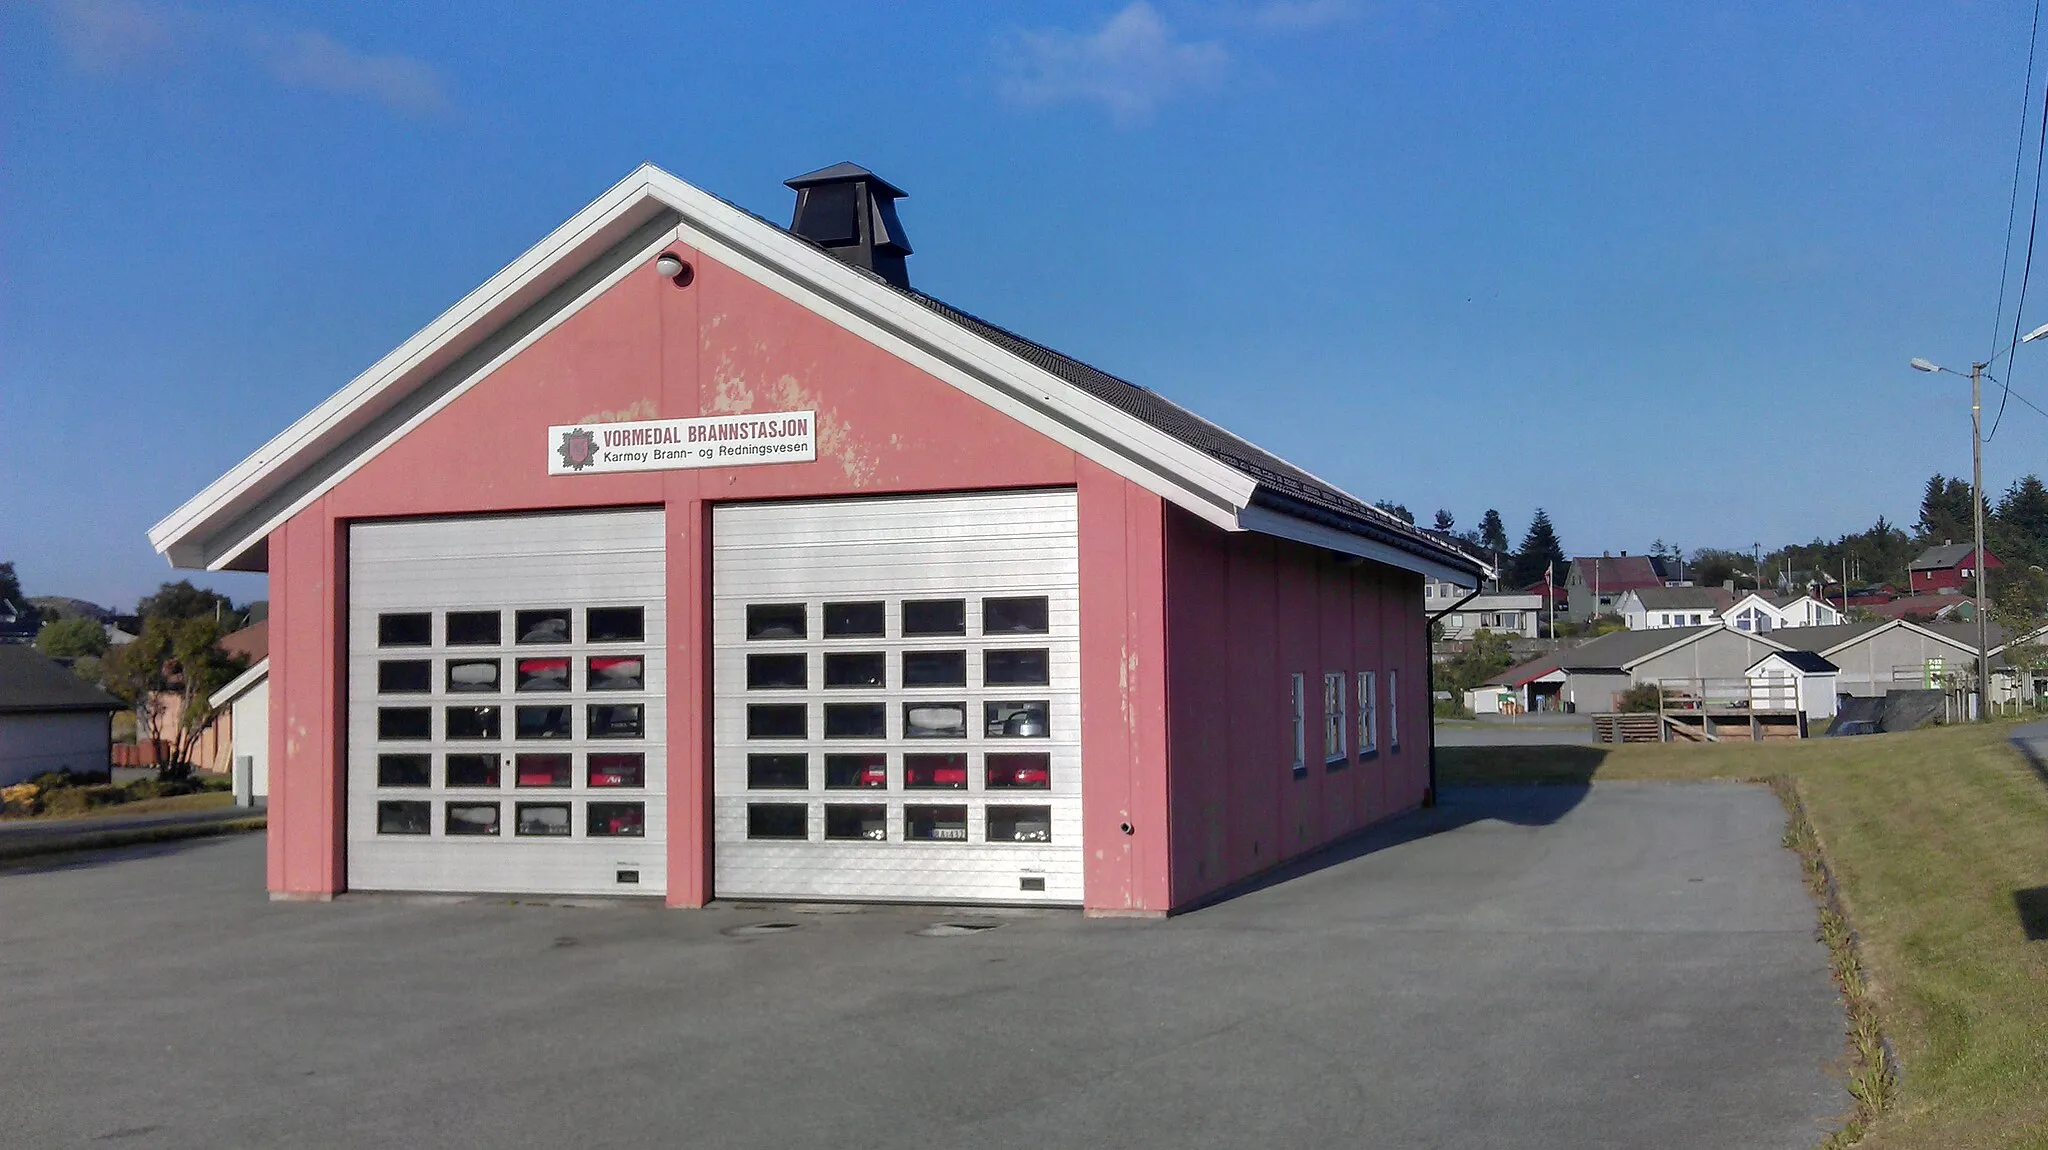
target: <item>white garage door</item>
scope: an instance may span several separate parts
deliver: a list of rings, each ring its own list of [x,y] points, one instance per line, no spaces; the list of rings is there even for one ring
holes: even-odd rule
[[[348,886],[360,890],[661,894],[665,891],[665,639],[664,516],[660,510],[384,522],[352,525],[349,545],[347,843]]]
[[[720,897],[751,897],[1080,904],[1082,896],[1076,502],[1072,491],[727,506],[714,510],[715,886]]]

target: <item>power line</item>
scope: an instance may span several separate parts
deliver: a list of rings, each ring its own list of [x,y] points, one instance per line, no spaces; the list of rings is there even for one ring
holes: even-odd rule
[[[1993,331],[1994,347],[2003,325],[2003,306],[2009,281],[2009,267],[2016,213],[2017,197],[2025,148],[2025,135],[2032,99],[2031,79],[2034,63],[2039,24],[2040,0],[2036,0],[2034,11],[2026,76],[2023,86],[2023,98],[2009,202],[2007,229],[2002,250],[2000,287]]]
[[[2041,124],[2036,147],[2036,170],[2027,248],[2013,323],[2012,349],[2019,343],[2019,330],[2030,279],[2031,264],[2038,225],[2044,155],[2048,155],[2048,90],[2043,92]],[[2009,384],[2001,383],[2001,401],[1990,432],[1983,439],[1988,442],[1995,437],[2012,394]],[[2028,98],[2031,99],[2031,76],[2035,45],[2030,39]],[[2038,16],[2040,0],[2036,0],[2035,33],[2038,34]],[[2024,149],[2024,125],[2021,132],[2021,148]]]

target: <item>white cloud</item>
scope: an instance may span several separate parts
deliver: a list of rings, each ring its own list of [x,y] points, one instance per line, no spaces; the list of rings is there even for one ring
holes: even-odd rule
[[[238,28],[224,15],[145,0],[49,0],[44,9],[52,33],[74,67],[82,71],[106,75],[138,71],[196,51],[243,58],[258,65],[283,85],[369,99],[401,113],[439,113],[451,106],[439,73],[428,63],[406,55],[361,53],[314,29]]]
[[[1100,103],[1120,126],[1144,122],[1162,102],[1182,92],[1214,87],[1228,64],[1229,55],[1219,43],[1179,41],[1147,0],[1135,0],[1091,34],[1059,30],[1021,31],[1008,38],[1010,73],[1001,87],[1005,96],[1021,105],[1036,106],[1070,102]]]
[[[251,38],[251,48],[274,78],[289,86],[369,98],[398,111],[430,113],[444,111],[449,105],[436,70],[422,61],[399,54],[375,55],[359,53],[316,31],[302,31],[281,36],[258,35]]]
[[[105,74],[148,63],[172,52],[179,22],[171,14],[135,0],[57,0],[46,7],[50,29],[74,66],[83,71]]]

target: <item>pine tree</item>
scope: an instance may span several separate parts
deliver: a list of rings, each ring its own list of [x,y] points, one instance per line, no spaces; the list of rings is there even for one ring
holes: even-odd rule
[[[1479,530],[1479,541],[1482,546],[1494,552],[1504,555],[1509,553],[1510,545],[1502,518],[1497,510],[1489,508],[1482,518]]]
[[[1374,506],[1388,513],[1410,525],[1414,525],[1415,521],[1413,513],[1404,505],[1386,500],[1375,501]]]
[[[1565,563],[1564,551],[1546,511],[1538,507],[1527,532],[1509,567],[1508,583],[1517,588],[1542,583],[1546,570],[1553,572],[1553,579],[1562,580]]]
[[[1915,525],[1917,540],[1924,545],[1937,545],[1947,542],[1961,542],[1974,538],[1973,502],[1970,482],[1961,478],[1950,478],[1937,474],[1930,477],[1924,489],[1919,519]]]
[[[1447,533],[1453,532],[1457,523],[1452,512],[1447,509],[1439,508],[1435,513],[1433,526],[1435,531]]]
[[[1987,541],[1987,549],[2008,565],[2048,565],[2048,488],[2037,475],[2029,474],[2013,484],[2000,499],[1996,509],[1994,523],[1986,528],[1992,538]]]

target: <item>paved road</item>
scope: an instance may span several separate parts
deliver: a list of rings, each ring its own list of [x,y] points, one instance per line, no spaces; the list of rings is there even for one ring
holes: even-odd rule
[[[1823,1068],[1841,1054],[1843,1024],[1775,799],[1752,786],[1623,784],[1460,792],[1324,868],[1169,922],[1090,921],[1068,912],[964,916],[923,909],[728,907],[693,913],[622,904],[522,905],[503,900],[347,899],[331,904],[272,904],[263,897],[261,835],[88,856],[0,875],[0,1073],[11,1088],[0,1144],[156,1147],[692,1145],[746,1147],[1678,1147],[1810,1147],[1847,1098]],[[934,923],[963,921],[994,929],[925,935]]]
[[[232,806],[195,811],[170,811],[131,815],[110,814],[72,818],[23,819],[0,822],[0,848],[40,840],[170,827],[199,826],[215,823],[238,821],[265,815],[264,808],[240,808]]]

